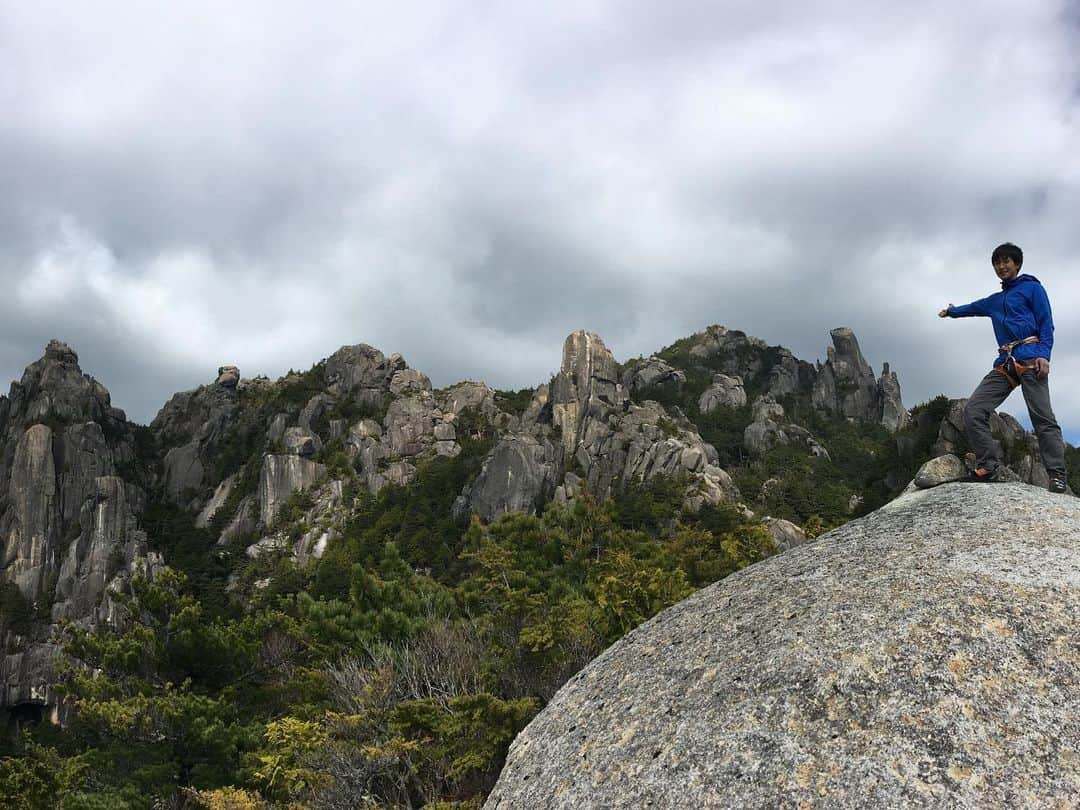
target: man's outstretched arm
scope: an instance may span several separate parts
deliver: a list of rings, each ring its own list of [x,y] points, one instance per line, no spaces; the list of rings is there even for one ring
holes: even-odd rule
[[[943,309],[939,311],[938,315],[943,318],[950,317],[962,317],[985,316],[989,316],[989,304],[993,296],[991,296],[965,305],[955,306],[950,303]]]

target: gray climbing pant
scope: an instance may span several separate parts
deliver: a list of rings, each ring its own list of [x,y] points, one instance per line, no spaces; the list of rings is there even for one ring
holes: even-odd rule
[[[991,371],[982,380],[967,402],[964,417],[967,440],[977,459],[978,466],[988,469],[995,469],[1002,462],[1002,452],[989,427],[989,415],[1002,404],[1014,389],[1005,375],[997,371]],[[1034,369],[1029,369],[1021,375],[1021,388],[1038,443],[1043,465],[1048,471],[1065,470],[1063,434],[1051,408],[1048,378],[1038,378]]]

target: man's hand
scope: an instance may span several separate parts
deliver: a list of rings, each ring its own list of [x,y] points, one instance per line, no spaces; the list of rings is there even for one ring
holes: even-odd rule
[[[1035,365],[1036,375],[1040,380],[1048,377],[1050,370],[1050,363],[1046,358],[1042,357],[1035,358]]]
[[[939,311],[938,316],[942,318],[948,317],[948,311],[954,304],[949,303],[945,308]]]

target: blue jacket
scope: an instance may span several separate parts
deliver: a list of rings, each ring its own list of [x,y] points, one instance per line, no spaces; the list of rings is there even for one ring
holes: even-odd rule
[[[1050,358],[1054,331],[1051,310],[1047,293],[1036,277],[1022,273],[1011,280],[1001,282],[1002,291],[966,305],[949,307],[947,314],[951,317],[987,316],[991,318],[995,336],[999,346],[1035,335],[1039,337],[1039,342],[1017,346],[1012,353],[1016,360],[1027,360],[1039,357]],[[1006,355],[1000,351],[994,365],[1005,363]]]

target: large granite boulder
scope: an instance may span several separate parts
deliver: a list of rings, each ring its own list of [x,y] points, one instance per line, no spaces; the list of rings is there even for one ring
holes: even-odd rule
[[[493,419],[499,411],[498,407],[495,401],[494,390],[482,382],[462,381],[438,393],[437,400],[438,405],[444,413],[456,416],[467,410],[471,410],[489,419]]]
[[[776,351],[776,361],[770,370],[765,385],[765,390],[774,397],[780,397],[800,391],[803,387],[812,384],[814,378],[809,364],[799,360],[788,350],[779,347]]]
[[[968,475],[967,467],[961,459],[950,453],[931,459],[922,465],[914,479],[915,486],[922,489],[932,488],[946,483],[958,481],[964,478]]]
[[[803,529],[790,521],[780,518],[766,517],[761,521],[772,538],[778,552],[783,552],[809,542],[809,539]]]
[[[718,407],[741,407],[747,405],[747,395],[741,378],[717,373],[713,378],[711,386],[702,393],[698,403],[699,411],[703,414],[711,413]]]
[[[298,426],[307,430],[313,430],[317,424],[333,407],[336,403],[336,398],[324,393],[320,393],[312,396],[302,409],[298,417]]]
[[[389,391],[396,396],[400,396],[408,394],[416,394],[426,391],[432,391],[432,386],[430,380],[426,375],[415,369],[408,368],[395,372],[389,384]]]
[[[687,380],[684,372],[675,368],[665,361],[654,356],[647,359],[631,363],[623,375],[622,384],[625,389],[632,393],[638,393],[649,388],[660,388],[676,390]]]
[[[425,393],[396,399],[390,404],[385,419],[385,437],[383,442],[389,455],[404,457],[416,456],[430,448],[436,440],[434,427],[442,421],[442,413],[437,409],[430,391]]]
[[[238,367],[231,365],[225,365],[218,368],[218,375],[215,383],[226,388],[236,388],[240,380],[240,371]]]
[[[570,680],[514,742],[486,808],[914,807],[1053,808],[1074,806],[1080,779],[1080,655],[1074,638],[1080,611],[1080,501],[1020,484],[989,486],[951,484],[911,493],[816,540],[744,569],[665,611],[622,639]]]
[[[309,429],[299,426],[286,428],[282,440],[286,453],[306,458],[314,456],[321,447],[321,442],[318,436]]]

